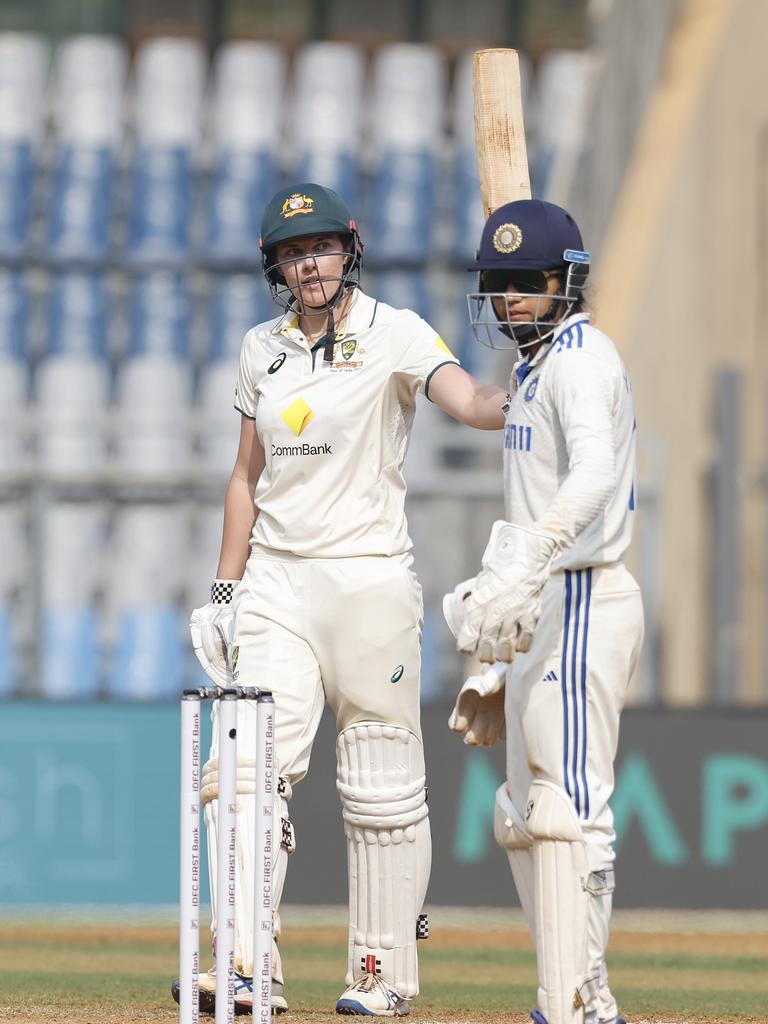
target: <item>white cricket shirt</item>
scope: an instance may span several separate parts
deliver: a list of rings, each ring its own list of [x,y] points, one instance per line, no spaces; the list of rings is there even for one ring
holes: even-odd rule
[[[504,462],[506,518],[513,523],[537,528],[556,538],[564,547],[553,566],[554,571],[607,565],[621,560],[631,540],[636,496],[635,471],[635,421],[629,376],[611,339],[590,324],[588,316],[579,313],[562,322],[551,343],[542,347],[531,361],[518,362],[511,376],[511,397],[505,423]]]
[[[234,407],[253,420],[267,459],[254,496],[258,513],[250,543],[309,557],[338,557],[399,554],[411,549],[404,508],[406,488],[402,473],[418,391],[428,392],[428,380],[440,365],[458,362],[437,333],[411,310],[397,310],[358,291],[354,295],[344,335],[338,335],[331,364],[324,362],[322,344],[311,350],[292,313],[250,329],[243,342]]]

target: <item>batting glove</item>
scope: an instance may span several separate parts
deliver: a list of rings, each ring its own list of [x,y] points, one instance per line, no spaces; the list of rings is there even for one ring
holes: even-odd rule
[[[456,634],[458,650],[476,654],[481,662],[512,662],[516,651],[528,651],[541,611],[541,592],[549,576],[551,564],[559,549],[556,541],[544,534],[500,520],[494,523],[482,562],[483,567],[467,597],[462,602],[456,620],[458,627]]]
[[[225,688],[231,685],[232,673],[229,661],[229,649],[231,644],[234,619],[232,601],[235,590],[239,584],[239,580],[217,580],[213,582],[211,589],[211,599],[209,603],[193,611],[190,620],[190,633],[195,654],[208,677],[219,687]]]
[[[451,730],[463,735],[463,741],[466,745],[491,747],[499,740],[506,737],[504,709],[505,678],[508,665],[498,662],[480,674],[467,678],[459,693],[448,723]]]

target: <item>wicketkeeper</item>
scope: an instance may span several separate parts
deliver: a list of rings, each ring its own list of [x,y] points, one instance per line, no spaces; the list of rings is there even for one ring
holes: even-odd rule
[[[629,377],[610,338],[591,325],[582,294],[590,263],[577,226],[566,210],[540,200],[523,200],[500,207],[486,222],[474,270],[479,271],[479,290],[467,298],[476,339],[492,348],[517,350],[518,358],[511,376],[504,432],[505,519],[494,523],[478,576],[459,584],[443,605],[459,650],[478,655],[486,670],[464,683],[449,724],[472,744],[493,744],[506,726],[506,781],[497,792],[495,838],[507,851],[517,891],[536,946],[538,966],[537,1024],[624,1024],[608,985],[605,958],[614,885],[613,818],[609,807],[621,709],[639,659],[644,630],[640,589],[621,561],[630,542],[635,508],[635,423]]]

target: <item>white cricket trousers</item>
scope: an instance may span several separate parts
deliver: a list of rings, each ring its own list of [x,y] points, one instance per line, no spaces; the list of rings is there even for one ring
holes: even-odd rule
[[[614,862],[613,816],[608,803],[614,784],[614,762],[618,743],[620,715],[628,686],[637,669],[643,637],[643,612],[639,586],[622,563],[607,568],[592,568],[554,573],[544,588],[542,612],[529,653],[517,656],[507,674],[505,705],[507,736],[507,785],[510,799],[524,822],[530,784],[534,777],[554,783],[567,793],[577,813],[583,831],[590,871],[600,870]]]
[[[421,589],[412,568],[412,555],[309,559],[257,547],[253,550],[235,598],[234,645],[238,647],[236,684],[267,689],[274,694],[276,727],[275,744],[280,774],[293,785],[306,774],[313,742],[326,699],[336,716],[337,731],[362,722],[377,722],[403,727],[421,739],[419,697],[421,628],[423,615]]]

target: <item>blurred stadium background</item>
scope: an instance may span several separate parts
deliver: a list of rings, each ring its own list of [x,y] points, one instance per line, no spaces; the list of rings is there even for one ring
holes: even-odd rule
[[[414,308],[434,324],[471,372],[503,384],[511,366],[473,343],[466,320],[467,266],[481,225],[474,153],[469,64],[473,49],[514,45],[522,54],[527,138],[534,194],[571,208],[595,257],[592,299],[599,324],[615,337],[631,371],[638,406],[640,503],[632,563],[646,601],[647,639],[642,674],[628,701],[650,711],[697,709],[715,723],[705,753],[717,754],[717,736],[726,736],[737,758],[744,730],[768,725],[766,366],[761,288],[768,271],[768,95],[761,80],[760,40],[768,37],[768,5],[758,0],[361,0],[4,0],[0,4],[0,698],[0,723],[6,751],[28,734],[44,752],[74,724],[134,721],[124,705],[174,721],[173,697],[200,678],[187,641],[188,610],[204,602],[219,553],[223,492],[240,426],[231,401],[239,345],[246,328],[271,314],[256,245],[262,205],[278,185],[316,179],[339,190],[358,213],[367,252],[364,286],[386,301]],[[456,426],[425,402],[420,409],[408,462],[410,525],[425,596],[424,697],[442,723],[463,671],[441,622],[440,596],[475,567],[501,503],[498,438]],[[768,764],[757,747],[720,793],[733,796],[734,828],[749,832],[751,865],[768,844]],[[0,777],[12,809],[40,805],[40,788],[79,811],[89,789],[76,772],[45,788],[39,756],[20,783],[9,753]],[[33,837],[8,814],[0,852],[19,877]],[[59,841],[58,825],[39,811],[38,850]],[[10,872],[0,900],[34,899],[34,879],[15,887]],[[694,719],[670,712],[681,737],[698,735]],[[651,761],[657,717],[650,716],[644,740]],[[101,778],[96,747],[89,773]]]

